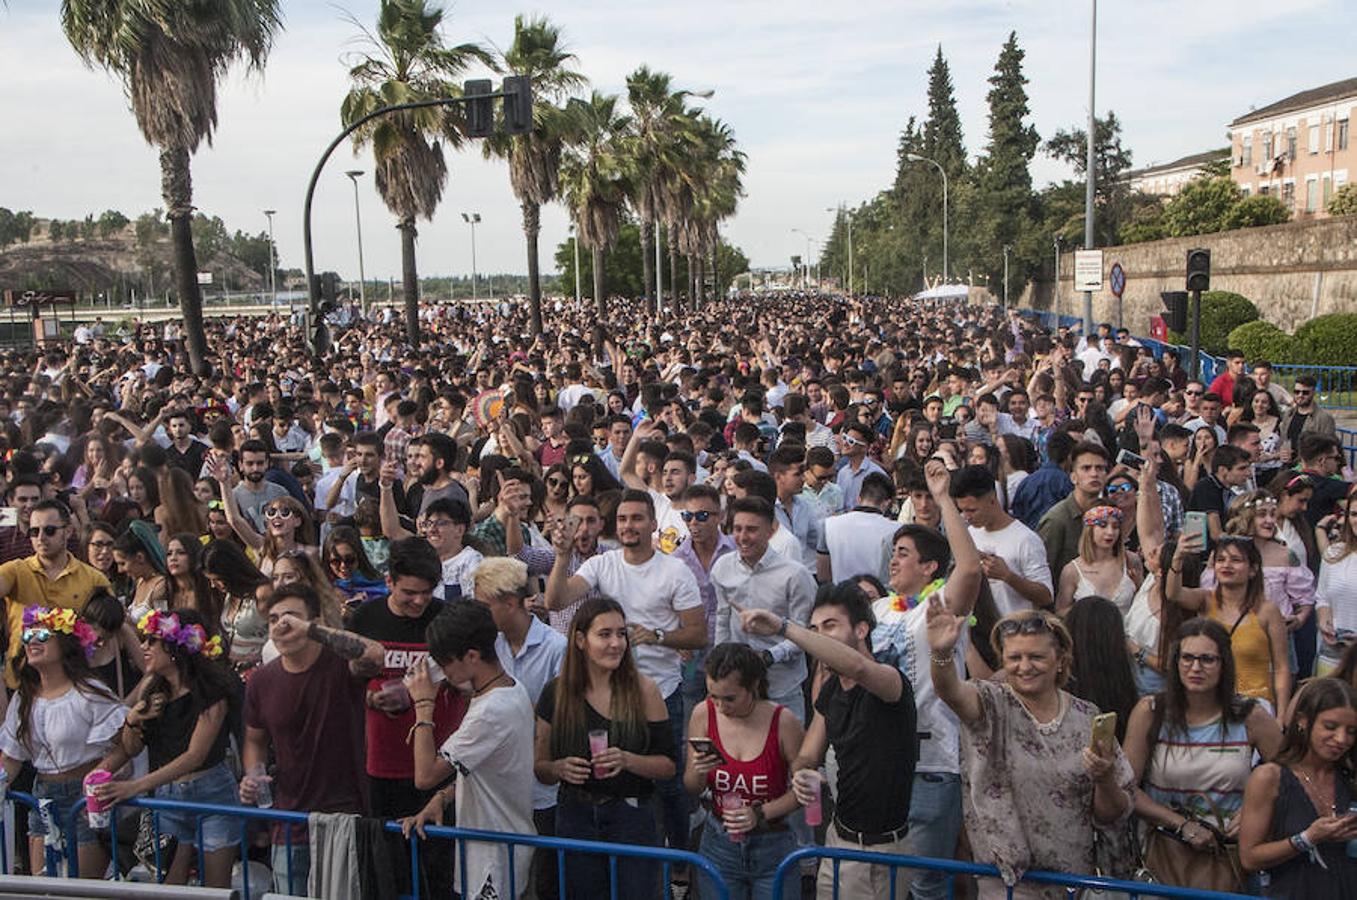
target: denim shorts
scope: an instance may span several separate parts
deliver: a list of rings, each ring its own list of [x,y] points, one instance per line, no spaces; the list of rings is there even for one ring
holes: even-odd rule
[[[224,761],[195,779],[168,783],[155,789],[154,798],[190,803],[239,806],[237,783]],[[224,816],[207,816],[202,818],[203,852],[210,853],[238,843],[240,839],[240,823],[238,819]],[[198,845],[198,818],[192,814],[161,811],[157,815],[159,833],[173,835],[180,844]]]
[[[84,797],[83,781],[79,779],[64,781],[44,781],[40,779],[34,783],[33,794],[38,801],[51,800],[59,829],[64,829],[68,821],[67,817],[74,804]],[[76,842],[78,846],[90,845],[98,842],[97,834],[89,827],[86,814],[82,809],[76,816]],[[47,835],[47,829],[42,817],[35,809],[29,815],[29,834],[33,837],[41,837]]]

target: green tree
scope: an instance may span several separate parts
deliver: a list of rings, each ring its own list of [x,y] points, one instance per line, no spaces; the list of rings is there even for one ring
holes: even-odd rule
[[[109,238],[121,231],[129,224],[128,218],[120,212],[112,209],[103,212],[99,217],[97,223],[100,237]]]
[[[1277,197],[1269,195],[1254,195],[1240,199],[1225,216],[1224,229],[1246,228],[1286,223],[1290,218],[1290,211]]]
[[[1240,187],[1229,177],[1197,177],[1188,182],[1164,207],[1163,222],[1167,236],[1180,237],[1217,232],[1226,229],[1227,216],[1241,200]]]
[[[733,132],[724,122],[702,114],[697,120],[696,139],[685,169],[684,189],[687,195],[682,203],[687,212],[679,232],[681,248],[688,259],[690,295],[695,310],[704,300],[708,261],[714,271],[719,263],[715,255],[719,242],[719,225],[725,219],[733,215],[741,195],[745,156],[737,149]]]
[[[496,61],[478,44],[447,45],[441,32],[445,9],[427,0],[381,0],[375,35],[363,29],[371,48],[349,70],[353,86],[341,105],[341,119],[346,126],[385,106],[461,95],[454,80],[476,61],[493,68]],[[417,218],[430,219],[441,199],[448,175],[442,144],[457,148],[463,141],[465,119],[459,106],[435,106],[380,116],[353,133],[355,153],[370,144],[374,155],[376,189],[397,220],[401,238],[403,295],[408,343],[413,347],[419,347],[419,287],[415,248]]]
[[[1115,245],[1120,229],[1131,211],[1129,183],[1121,176],[1131,167],[1131,152],[1122,146],[1120,121],[1110,110],[1106,118],[1095,118],[1094,166],[1095,182],[1095,243],[1099,246]],[[1082,129],[1059,130],[1046,144],[1045,151],[1049,155],[1072,166],[1081,183],[1087,167],[1086,131]],[[1079,208],[1079,242],[1082,246],[1083,220],[1083,204]]]
[[[1357,214],[1357,183],[1349,183],[1339,188],[1332,196],[1327,206],[1327,211],[1332,215],[1350,215]]]
[[[48,232],[49,238],[54,244],[60,242],[66,235],[66,224],[62,221],[54,218],[49,220],[48,227]]]
[[[508,162],[511,186],[520,204],[527,250],[531,334],[543,332],[538,248],[541,206],[555,199],[558,193],[560,162],[565,142],[567,124],[562,110],[555,104],[587,84],[587,79],[572,67],[577,57],[565,51],[559,29],[546,18],[525,18],[516,16],[514,40],[502,59],[506,71],[530,77],[534,96],[533,129],[525,134],[513,135],[498,134],[485,142],[485,154],[502,157]]]
[[[199,212],[193,218],[191,225],[194,245],[202,262],[209,265],[229,247],[230,237],[224,222],[219,216],[208,216]]]
[[[4,207],[0,207],[0,248],[6,247],[17,242],[27,243],[36,225],[36,221],[30,211],[23,211],[16,213]]]
[[[1028,82],[1021,69],[1025,53],[1018,45],[1015,32],[1011,32],[999,55],[994,72],[989,79],[989,141],[984,154],[978,162],[975,181],[978,188],[974,259],[976,266],[987,275],[990,286],[1001,285],[1003,275],[1003,248],[1011,245],[1010,266],[1019,290],[1039,261],[1039,249],[1033,227],[1033,192],[1029,165],[1039,145],[1037,130],[1026,122],[1030,110],[1025,86]]]
[[[949,215],[949,238],[958,238],[956,246],[948,248],[952,272],[943,274],[949,277],[957,271],[965,229],[956,227],[961,219],[959,206],[950,196],[948,208],[944,211],[942,178],[930,163],[910,160],[911,154],[937,162],[946,173],[953,193],[958,190],[967,173],[966,154],[949,66],[939,46],[928,73],[928,117],[917,129],[913,117],[907,123],[898,147],[895,191],[900,203],[900,225],[918,237],[910,242],[910,255],[922,274],[922,258],[926,255],[937,272],[943,268],[943,214]]]
[[[267,287],[270,265],[279,259],[266,231],[252,236],[238,230],[230,237],[228,248],[230,255],[238,259],[252,271],[260,275]]]
[[[591,251],[594,299],[600,319],[607,313],[604,275],[604,256],[616,243],[632,175],[626,141],[632,121],[618,110],[618,97],[594,91],[588,100],[572,99],[566,107],[572,140],[562,158],[561,182],[581,246]]]
[[[206,343],[191,226],[193,212],[190,159],[204,139],[210,141],[217,124],[217,84],[233,63],[244,60],[251,69],[261,69],[280,24],[279,0],[222,0],[174,3],[163,0],[62,0],[62,24],[68,40],[87,64],[100,66],[121,78],[139,127],[147,141],[160,149],[161,183],[173,234],[175,267],[191,365],[195,372],[207,372]]]

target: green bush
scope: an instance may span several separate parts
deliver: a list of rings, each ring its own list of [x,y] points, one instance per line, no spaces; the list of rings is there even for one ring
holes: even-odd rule
[[[1349,183],[1338,189],[1331,198],[1326,210],[1332,215],[1348,215],[1357,214],[1357,183]]]
[[[1272,323],[1262,320],[1256,320],[1236,327],[1229,335],[1227,341],[1228,347],[1240,349],[1249,361],[1265,360],[1277,363],[1292,362],[1295,352],[1295,339]]]
[[[1333,313],[1307,321],[1297,331],[1295,337],[1297,355],[1301,362],[1319,365],[1353,365],[1357,360],[1357,313]]]
[[[1223,355],[1229,347],[1229,337],[1232,331],[1239,326],[1259,319],[1259,312],[1253,303],[1241,295],[1226,291],[1207,291],[1201,298],[1200,345],[1202,350],[1217,356]],[[1170,332],[1171,342],[1186,345],[1188,340],[1186,335]]]
[[[1279,224],[1287,222],[1291,213],[1277,197],[1269,195],[1254,195],[1240,200],[1224,217],[1224,229],[1235,229]]]

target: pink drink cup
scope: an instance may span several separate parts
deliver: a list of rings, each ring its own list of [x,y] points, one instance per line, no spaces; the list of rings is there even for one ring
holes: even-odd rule
[[[742,796],[734,793],[719,794],[718,803],[719,809],[723,812],[733,812],[744,809],[748,805]],[[734,833],[727,830],[727,838],[734,843],[742,843],[746,837],[745,833]]]
[[[95,769],[86,775],[83,781],[86,804],[87,817],[91,828],[96,830],[109,828],[111,820],[110,805],[105,805],[96,797],[95,788],[99,785],[111,782],[114,776],[109,772],[101,769]]]
[[[806,824],[813,827],[821,825],[823,820],[822,787],[821,777],[818,772],[812,772],[815,782],[815,797],[812,803],[808,804],[804,807]]]
[[[608,746],[608,732],[605,730],[597,729],[591,730],[588,734],[589,746],[591,757],[596,756],[607,750]],[[593,768],[593,774],[595,778],[602,778],[599,767],[596,763]]]

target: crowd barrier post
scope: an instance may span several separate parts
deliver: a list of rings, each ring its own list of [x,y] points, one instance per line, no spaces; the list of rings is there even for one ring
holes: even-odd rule
[[[10,856],[12,849],[11,837],[6,826],[6,817],[0,813],[0,874],[9,874],[12,869],[12,860]],[[28,808],[30,817],[41,816],[39,800],[30,793],[13,790],[9,790],[4,793],[5,805],[17,803]],[[63,861],[61,850],[48,842],[44,842],[45,867],[47,872],[54,873],[58,872]],[[67,833],[63,822],[57,821],[52,823],[63,835]],[[22,845],[19,852],[27,853],[27,845]],[[59,809],[55,818],[60,819]],[[70,852],[73,857],[75,850],[71,849]]]
[[[894,877],[897,869],[906,869],[941,873],[947,876],[948,897],[955,896],[955,881],[957,877],[968,876],[999,879],[998,867],[971,862],[879,853],[850,848],[804,847],[788,855],[779,866],[775,876],[772,900],[798,900],[783,896],[782,886],[787,875],[799,869],[802,860],[815,858],[831,861],[833,876],[832,899],[839,900],[840,865],[844,862],[861,862],[886,866],[891,869],[890,900],[907,900],[902,896],[897,896]],[[1162,898],[1166,900],[1250,900],[1246,895],[1217,892],[1094,876],[1083,876],[1057,872],[1033,870],[1024,874],[1021,882],[1066,888],[1068,898],[1074,898],[1084,891],[1095,891],[1125,895],[1132,900],[1143,898]],[[1013,898],[1013,888],[1008,888],[1007,893],[1009,900]]]

